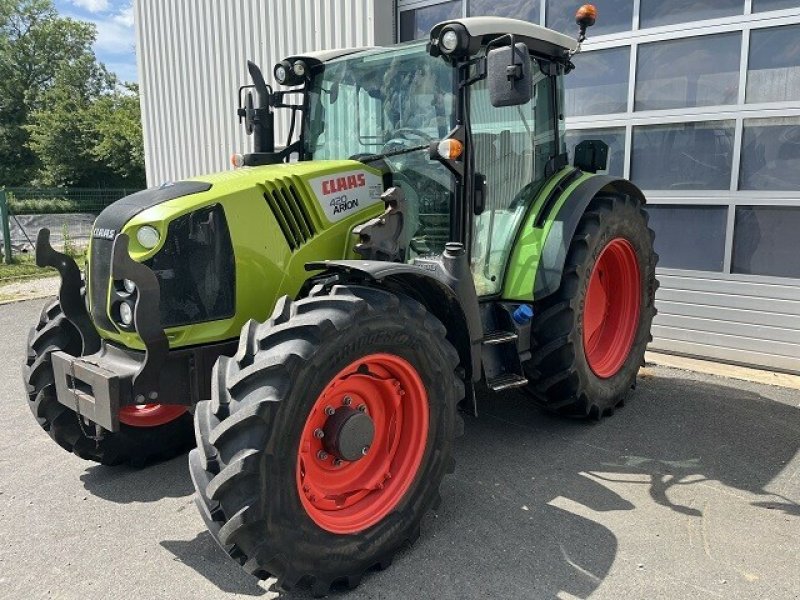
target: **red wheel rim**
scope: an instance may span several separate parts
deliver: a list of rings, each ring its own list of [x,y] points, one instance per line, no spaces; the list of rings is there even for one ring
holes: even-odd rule
[[[138,405],[126,406],[120,409],[119,414],[119,418],[120,422],[126,425],[134,427],[157,427],[168,423],[176,419],[182,415],[187,411],[187,407],[178,405],[145,404],[147,405]]]
[[[369,355],[352,363],[338,373],[324,389],[312,407],[301,436],[296,471],[297,486],[302,505],[311,519],[322,528],[335,534],[352,534],[365,530],[383,519],[396,508],[415,479],[425,452],[429,427],[429,409],[426,389],[417,371],[409,362],[395,355],[381,353]],[[343,460],[330,450],[330,433],[327,442],[319,437],[320,432],[331,431],[331,411],[353,415],[356,410],[368,416],[374,425],[374,436],[366,454],[353,461]]]
[[[600,254],[592,272],[586,297],[583,321],[583,342],[585,354],[590,368],[599,378],[610,378],[617,374],[626,362],[634,342],[639,320],[641,298],[640,293],[640,272],[635,250],[629,241],[618,238],[611,241]]]

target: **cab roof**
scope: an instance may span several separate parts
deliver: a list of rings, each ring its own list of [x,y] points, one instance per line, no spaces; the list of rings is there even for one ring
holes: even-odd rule
[[[442,29],[448,25],[459,24],[465,28],[477,46],[481,46],[498,37],[504,35],[511,34],[518,38],[518,41],[526,43],[532,50],[549,56],[560,57],[576,51],[578,46],[577,40],[558,32],[523,20],[500,17],[487,17],[470,17],[446,21],[436,24],[431,31],[431,41],[437,40]]]
[[[436,40],[444,27],[451,24],[460,24],[466,29],[473,41],[474,45],[478,47],[502,35],[513,34],[521,42],[525,43],[535,52],[559,58],[577,50],[577,40],[553,30],[522,20],[499,17],[469,17],[441,22],[434,26],[430,34],[432,40]],[[387,49],[391,47],[368,46],[314,51],[287,57],[286,61],[293,62],[301,59],[311,65],[320,64],[358,53]]]

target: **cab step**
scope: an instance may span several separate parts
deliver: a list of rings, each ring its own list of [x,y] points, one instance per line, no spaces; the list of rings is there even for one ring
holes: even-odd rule
[[[495,378],[488,380],[487,384],[489,388],[496,392],[527,386],[528,382],[528,379],[521,375],[510,373],[506,373]]]

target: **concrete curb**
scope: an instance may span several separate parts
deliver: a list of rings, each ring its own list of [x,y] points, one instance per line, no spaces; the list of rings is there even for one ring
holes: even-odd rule
[[[800,390],[800,376],[781,373],[697,359],[651,352],[647,352],[645,358],[647,362],[686,371],[691,371],[710,375],[791,389]]]

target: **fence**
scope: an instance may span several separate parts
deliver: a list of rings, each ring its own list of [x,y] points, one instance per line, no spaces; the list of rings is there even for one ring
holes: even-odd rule
[[[77,189],[41,188],[0,188],[0,230],[2,234],[3,257],[6,263],[12,263],[14,254],[23,254],[34,250],[36,237],[39,229],[46,227],[51,230],[53,245],[78,249],[87,246],[93,222],[98,213],[114,202],[138,190],[132,189]]]

